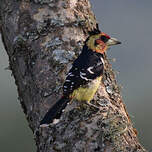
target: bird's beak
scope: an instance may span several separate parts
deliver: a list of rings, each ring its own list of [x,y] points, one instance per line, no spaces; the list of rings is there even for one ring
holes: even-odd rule
[[[120,44],[122,43],[115,38],[111,38],[106,42],[107,46],[115,45]]]

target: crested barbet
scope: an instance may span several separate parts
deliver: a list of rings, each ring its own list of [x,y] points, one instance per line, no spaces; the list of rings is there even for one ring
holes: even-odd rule
[[[104,56],[103,56],[106,50],[112,45],[122,44],[121,43],[121,42],[114,38],[112,38],[106,34],[97,30],[97,31],[92,32],[90,36],[88,37],[84,43],[84,45],[81,53],[73,63],[71,68],[68,73],[65,81],[63,87],[63,96],[56,102],[54,106],[50,108],[43,118],[40,123],[40,126],[43,127],[47,126],[55,120],[53,119],[59,119],[63,111],[69,102],[73,99],[75,99],[79,101],[84,101],[89,104],[92,105],[90,102],[93,98],[100,84],[102,77],[104,69]]]

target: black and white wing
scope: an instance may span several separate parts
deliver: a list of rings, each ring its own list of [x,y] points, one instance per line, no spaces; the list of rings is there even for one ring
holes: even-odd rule
[[[73,66],[69,72],[66,78],[65,82],[63,86],[63,95],[70,95],[73,91],[81,86],[82,86],[95,79],[101,75],[103,74],[104,65],[103,64],[103,60],[100,59],[102,58],[96,57],[90,62],[88,58],[87,61],[83,61],[81,57],[81,56],[74,62]],[[91,58],[93,58],[92,56]]]

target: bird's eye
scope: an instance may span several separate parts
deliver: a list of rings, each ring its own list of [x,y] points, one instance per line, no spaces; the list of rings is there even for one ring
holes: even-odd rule
[[[105,43],[110,39],[105,36],[101,36],[100,39]]]
[[[98,45],[97,40],[95,40],[94,45],[97,46]]]

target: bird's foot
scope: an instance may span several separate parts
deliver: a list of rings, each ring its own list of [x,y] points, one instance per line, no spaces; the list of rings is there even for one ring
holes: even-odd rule
[[[88,105],[95,108],[95,109],[99,110],[101,109],[97,106],[89,102],[87,102],[87,106]]]

